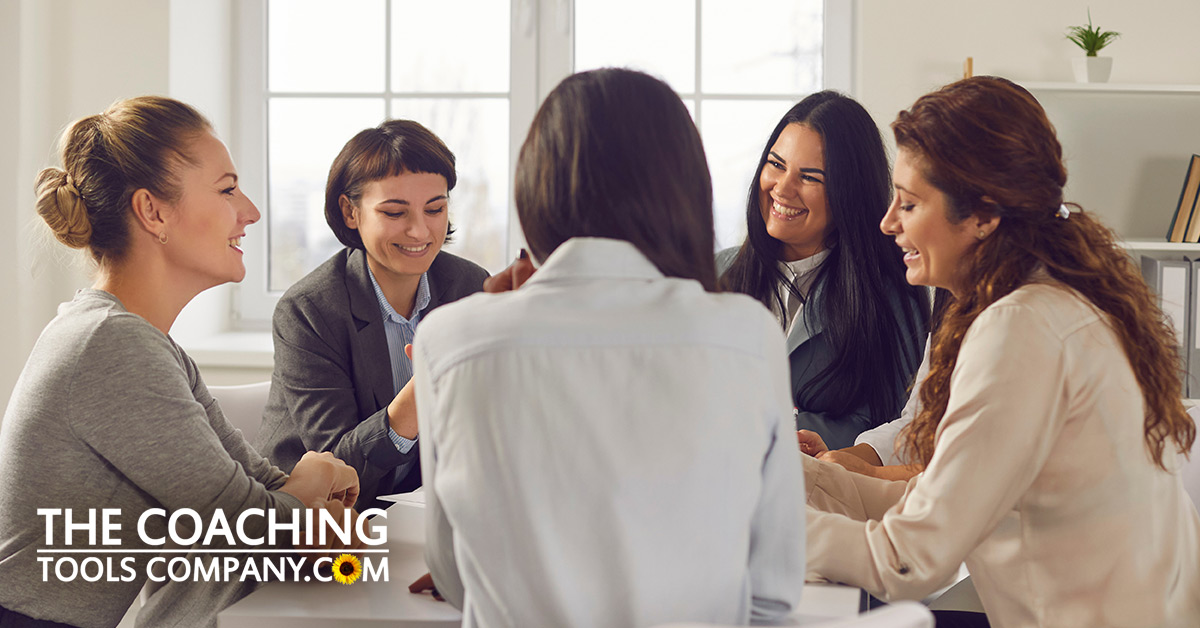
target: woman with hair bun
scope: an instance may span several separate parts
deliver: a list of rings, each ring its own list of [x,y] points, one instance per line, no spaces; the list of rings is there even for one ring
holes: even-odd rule
[[[63,305],[41,334],[17,382],[0,427],[0,585],[0,626],[116,626],[146,582],[152,539],[166,537],[169,516],[184,509],[193,509],[206,524],[220,511],[232,523],[238,513],[254,509],[290,523],[301,508],[326,508],[337,516],[355,501],[359,484],[354,470],[329,454],[308,453],[288,476],[259,455],[227,421],[192,361],[168,334],[178,314],[193,297],[207,288],[244,278],[241,243],[246,226],[259,220],[258,209],[242,194],[230,155],[205,118],[188,105],[163,97],[142,97],[117,102],[102,113],[78,120],[62,135],[62,168],[43,169],[37,180],[37,210],[62,244],[87,249],[98,266],[94,285]],[[250,591],[254,583],[232,582],[172,582],[153,593],[139,614],[139,625],[213,625],[217,612]],[[89,582],[87,569],[67,579],[38,552],[66,547],[64,518],[72,517],[75,549],[101,544],[79,530],[79,523],[93,516],[97,533],[101,510],[116,510],[115,549],[131,551],[112,560],[115,571]],[[248,517],[242,526],[248,538],[261,536],[267,527],[266,515]],[[148,509],[163,509],[163,515],[139,519]]]
[[[1062,203],[1067,174],[1054,129],[1034,96],[1006,79],[975,76],[918,98],[892,125],[899,150],[893,179],[897,195],[880,226],[901,248],[909,283],[947,288],[953,297],[932,339],[929,374],[919,388],[922,408],[904,434],[909,459],[924,466],[924,472],[906,483],[872,479],[805,456],[809,506],[809,573],[862,587],[885,599],[921,599],[944,583],[965,560],[990,622],[998,626],[1200,626],[1200,518],[1183,488],[1178,470],[1197,433],[1182,403],[1174,336],[1135,265],[1108,229],[1088,213]]]

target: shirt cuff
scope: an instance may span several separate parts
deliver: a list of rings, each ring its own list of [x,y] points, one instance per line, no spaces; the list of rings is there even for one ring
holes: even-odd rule
[[[389,438],[393,443],[401,454],[407,454],[417,442],[417,439],[408,439],[399,435],[389,425],[387,432]]]

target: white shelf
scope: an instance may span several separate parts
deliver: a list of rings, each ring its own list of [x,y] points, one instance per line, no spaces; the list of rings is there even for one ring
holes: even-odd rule
[[[1187,93],[1200,94],[1200,85],[1188,84],[1148,84],[1114,83],[1085,83],[1063,82],[1024,82],[1020,85],[1032,91],[1090,92],[1133,93]]]
[[[1118,242],[1125,249],[1131,251],[1162,252],[1190,253],[1200,253],[1200,243],[1174,243],[1161,240],[1123,240]]]

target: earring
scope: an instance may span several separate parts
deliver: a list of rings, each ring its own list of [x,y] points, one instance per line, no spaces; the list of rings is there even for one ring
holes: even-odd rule
[[[981,229],[980,231],[979,229],[977,236],[980,240],[984,239],[987,235],[985,231]]]
[[[167,236],[164,231],[158,235],[158,239],[160,243],[164,245],[167,244],[168,240]]]

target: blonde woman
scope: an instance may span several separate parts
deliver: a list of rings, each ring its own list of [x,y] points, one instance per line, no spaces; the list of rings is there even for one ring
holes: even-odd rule
[[[146,539],[167,537],[168,515],[191,508],[207,523],[220,510],[231,523],[237,514],[255,507],[286,523],[307,506],[339,511],[353,504],[358,492],[357,474],[330,454],[307,454],[289,476],[262,458],[226,420],[195,365],[168,334],[181,309],[202,290],[244,277],[241,243],[246,227],[259,219],[259,212],[241,191],[232,159],[206,119],[187,104],[166,98],[144,97],[118,102],[102,113],[77,120],[63,135],[61,168],[46,168],[38,177],[38,212],[64,245],[88,250],[97,267],[95,283],[64,304],[40,336],[15,387],[0,432],[0,626],[116,626],[147,579],[147,564],[154,555]],[[75,523],[105,509],[116,509],[116,549],[131,550],[132,568],[92,581],[79,577],[60,580],[52,567],[44,581],[39,550],[64,547],[64,515],[47,519],[38,509],[71,509]],[[218,611],[248,592],[254,583],[230,582],[163,586],[140,611],[139,624],[211,626]],[[247,536],[260,536],[266,526],[266,515],[246,519]],[[72,548],[99,545],[76,530]],[[166,515],[147,517],[143,528],[138,518],[150,508],[162,509]]]

